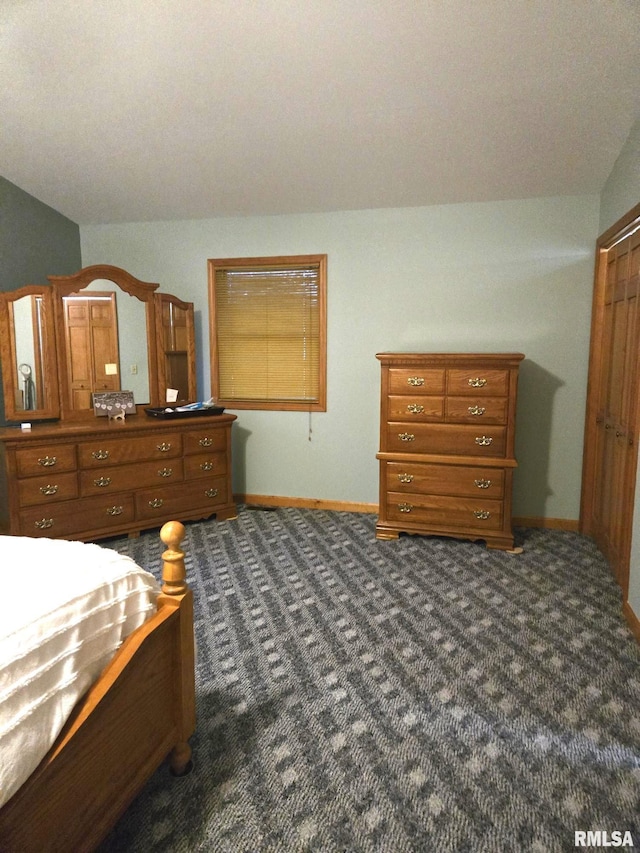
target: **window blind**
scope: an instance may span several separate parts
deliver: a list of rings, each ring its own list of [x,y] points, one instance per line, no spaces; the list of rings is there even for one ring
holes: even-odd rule
[[[318,264],[306,265],[284,265],[275,267],[215,268],[215,318],[217,339],[219,399],[226,401],[263,401],[317,404],[320,393],[320,289]]]

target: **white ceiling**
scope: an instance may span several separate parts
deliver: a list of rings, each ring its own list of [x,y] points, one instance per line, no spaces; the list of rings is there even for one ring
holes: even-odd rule
[[[182,0],[0,0],[0,174],[79,224],[424,205],[600,192],[640,111],[640,0]]]

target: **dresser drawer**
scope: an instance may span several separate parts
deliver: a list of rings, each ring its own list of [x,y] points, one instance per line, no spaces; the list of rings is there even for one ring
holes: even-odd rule
[[[460,422],[483,424],[507,424],[508,397],[483,397],[479,399],[472,397],[446,397],[446,422]]]
[[[447,369],[447,395],[500,396],[507,396],[509,389],[509,371],[501,369],[485,369],[480,367],[467,369]]]
[[[186,480],[215,476],[227,473],[227,464],[226,453],[220,452],[185,456],[184,461],[184,475]]]
[[[180,456],[182,452],[181,434],[169,432],[165,434],[161,433],[142,437],[107,438],[103,439],[98,438],[91,441],[83,442],[78,445],[79,463],[82,468],[99,467],[152,459],[160,460]],[[135,486],[135,482],[130,485]]]
[[[505,475],[503,469],[421,463],[411,463],[385,462],[385,479],[387,491],[392,492],[412,493],[502,499],[504,492]]]
[[[162,521],[180,514],[188,514],[191,510],[201,512],[209,509],[213,513],[217,506],[227,504],[227,478],[223,476],[203,481],[199,485],[192,482],[179,484],[173,487],[166,487],[144,490],[136,494],[136,507],[139,519],[156,519]]]
[[[387,420],[406,420],[412,422],[433,422],[444,421],[445,413],[445,398],[441,396],[419,395],[390,395],[388,399]]]
[[[29,433],[13,429],[0,430],[0,529],[8,534],[59,538],[92,540],[137,532],[160,525],[169,519],[190,520],[216,515],[220,520],[236,517],[231,484],[231,427],[237,416],[224,413],[220,416],[171,421],[158,421],[138,416],[116,423],[92,417],[80,422],[39,425]]]
[[[387,427],[387,445],[385,450],[389,452],[459,455],[483,457],[503,457],[505,453],[506,427],[473,425],[425,424],[409,424],[401,422],[388,422]]]
[[[222,428],[207,429],[206,427],[201,430],[185,433],[184,438],[185,454],[200,454],[204,451],[225,451],[227,446],[227,430]]]
[[[80,492],[82,496],[98,494],[107,494],[152,486],[156,484],[165,484],[183,480],[183,464],[182,459],[171,458],[163,459],[157,461],[134,463],[125,466],[86,470],[80,471]]]
[[[77,497],[78,493],[77,472],[57,473],[53,468],[51,474],[43,477],[34,477],[18,481],[18,501],[20,507],[52,503],[63,500],[69,500]]]
[[[496,500],[464,498],[434,495],[407,494],[392,492],[387,495],[387,520],[404,524],[424,524],[445,529],[453,527],[468,530],[477,530],[496,531],[502,529],[503,517],[503,502]]]
[[[73,444],[43,446],[35,448],[18,448],[15,453],[18,476],[22,477],[40,475],[50,472],[67,471],[72,471],[76,469],[76,450]]]
[[[389,368],[389,393],[401,395],[410,394],[438,395],[444,393],[445,387],[445,371],[442,369],[418,368]]]
[[[77,501],[61,502],[49,507],[42,507],[20,511],[20,535],[55,538],[73,535],[95,530],[107,530],[111,527],[117,528],[134,520],[134,507],[133,496],[120,494],[112,498],[108,496],[83,499],[80,506]]]

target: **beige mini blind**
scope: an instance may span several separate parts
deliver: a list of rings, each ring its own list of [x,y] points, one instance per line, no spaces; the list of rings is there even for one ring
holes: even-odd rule
[[[227,405],[264,403],[274,408],[324,408],[324,295],[323,264],[319,261],[301,263],[257,264],[244,266],[220,264],[216,266],[211,277],[214,291],[213,307],[217,382],[216,397]]]

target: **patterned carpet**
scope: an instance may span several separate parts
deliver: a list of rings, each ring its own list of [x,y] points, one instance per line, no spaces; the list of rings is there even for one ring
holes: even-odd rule
[[[519,531],[520,556],[491,551],[478,544],[426,537],[402,537],[394,542],[376,541],[374,515],[291,509],[263,511],[241,508],[238,521],[190,523],[186,542],[188,578],[196,597],[198,731],[193,739],[195,769],[189,777],[174,779],[161,767],[101,848],[102,853],[204,851],[231,853],[422,853],[574,850],[574,830],[629,831],[640,846],[640,649],[621,616],[621,594],[593,543],[574,533],[534,530]],[[107,544],[157,572],[161,545],[155,531],[136,540],[118,539]]]

